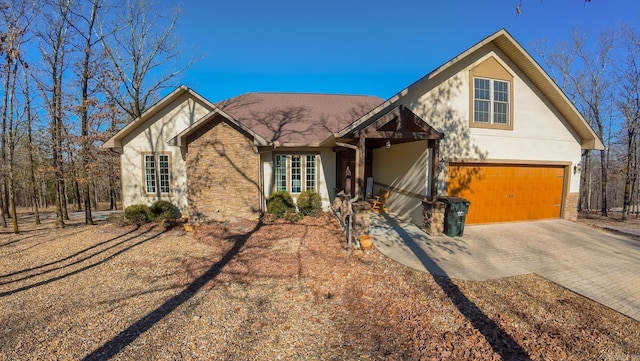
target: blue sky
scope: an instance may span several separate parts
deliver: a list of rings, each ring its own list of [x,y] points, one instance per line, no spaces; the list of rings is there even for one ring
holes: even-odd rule
[[[581,0],[522,0],[522,13],[518,18],[514,9],[520,0],[458,0],[438,1],[420,0],[370,1],[330,0],[316,1],[296,0],[280,0],[164,1],[166,6],[181,5],[182,13],[176,32],[182,43],[184,55],[202,58],[184,73],[182,82],[213,102],[248,92],[258,91],[281,92],[302,92],[375,95],[386,99],[435,68],[499,29],[505,28],[535,57],[533,43],[546,40],[551,43],[570,40],[573,28],[595,38],[602,30],[613,28],[617,23],[640,24],[640,0],[594,0],[586,4]]]

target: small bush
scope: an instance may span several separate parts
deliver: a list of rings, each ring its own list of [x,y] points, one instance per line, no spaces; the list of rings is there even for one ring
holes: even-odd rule
[[[270,195],[267,201],[267,212],[274,215],[279,218],[282,218],[285,214],[292,213],[296,213],[296,208],[293,200],[289,193],[285,191],[280,191],[274,193]]]
[[[322,208],[322,203],[321,198],[319,194],[312,190],[304,190],[299,196],[297,200],[297,204],[298,210],[302,216],[314,216],[321,212]]]
[[[172,223],[176,221],[178,215],[176,209],[172,203],[168,201],[161,200],[153,203],[150,208],[150,220],[155,222]]]
[[[141,204],[136,204],[125,208],[125,218],[134,224],[138,225],[142,225],[149,222],[151,217],[150,216],[151,212],[149,207],[145,205]]]

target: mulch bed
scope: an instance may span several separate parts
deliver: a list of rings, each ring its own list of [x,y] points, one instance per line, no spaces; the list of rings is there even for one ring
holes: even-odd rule
[[[640,323],[532,274],[481,282],[453,280],[415,271],[389,260],[375,250],[347,252],[336,220],[327,215],[292,223],[282,221],[205,225],[191,233],[149,225],[140,228],[103,223],[92,227],[83,226],[78,219],[63,230],[54,230],[50,222],[40,226],[25,224],[19,236],[0,228],[0,359],[159,359],[182,360],[211,359],[249,360],[332,359],[414,360],[418,359],[513,360],[609,360],[640,358]]]

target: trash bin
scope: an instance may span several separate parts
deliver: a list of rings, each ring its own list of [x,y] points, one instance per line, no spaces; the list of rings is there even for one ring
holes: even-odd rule
[[[452,197],[449,196],[445,197],[438,197],[438,200],[443,202],[446,204],[444,226],[444,233],[448,236],[455,237],[463,235],[466,215],[470,206],[470,202],[466,199],[458,197]]]

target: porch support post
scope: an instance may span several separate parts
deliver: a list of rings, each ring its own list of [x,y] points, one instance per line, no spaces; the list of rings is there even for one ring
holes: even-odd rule
[[[436,201],[437,195],[437,187],[438,175],[440,166],[439,161],[439,139],[436,139],[430,142],[433,146],[431,168],[431,175],[430,198],[431,201]]]
[[[355,175],[356,179],[355,192],[356,196],[358,196],[358,200],[365,201],[363,193],[365,166],[365,138],[364,134],[360,134],[358,141],[358,150],[356,153],[356,170]]]

